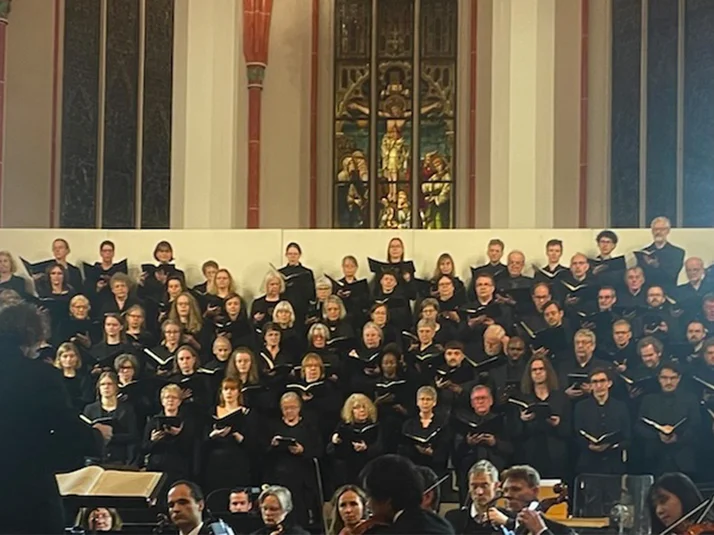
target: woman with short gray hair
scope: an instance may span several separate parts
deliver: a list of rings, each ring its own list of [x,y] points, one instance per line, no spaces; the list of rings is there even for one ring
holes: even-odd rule
[[[262,519],[265,525],[255,533],[260,534],[269,534],[278,532],[282,535],[301,535],[309,533],[298,525],[294,525],[289,521],[286,522],[286,518],[293,509],[292,496],[290,491],[285,487],[276,485],[272,485],[265,488],[259,496],[258,503]]]

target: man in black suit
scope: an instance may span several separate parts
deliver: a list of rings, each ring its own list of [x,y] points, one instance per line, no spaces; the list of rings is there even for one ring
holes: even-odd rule
[[[0,455],[0,533],[62,533],[65,527],[63,507],[55,474],[82,468],[85,456],[101,457],[102,437],[107,441],[111,436],[111,426],[97,425],[95,429],[83,422],[73,407],[59,371],[41,360],[32,360],[32,355],[40,340],[46,339],[46,322],[35,306],[22,302],[0,302],[0,360],[2,367],[0,384]]]
[[[203,493],[199,486],[190,481],[184,480],[180,480],[173,484],[168,492],[167,499],[168,509],[171,521],[178,529],[179,535],[196,535],[210,533],[208,526],[204,522],[202,517],[205,506],[205,502]]]
[[[506,500],[507,507],[512,513],[516,513],[515,532],[525,535],[574,535],[573,531],[568,527],[546,518],[534,507],[538,500],[540,481],[540,475],[535,469],[527,465],[516,465],[502,472],[502,485],[503,495]]]
[[[384,455],[373,460],[365,467],[360,475],[360,480],[369,498],[368,502],[373,514],[373,520],[390,525],[383,533],[396,534],[453,534],[454,532],[450,524],[434,513],[421,508],[422,496],[424,489],[424,482],[416,467],[409,459],[396,455]]]

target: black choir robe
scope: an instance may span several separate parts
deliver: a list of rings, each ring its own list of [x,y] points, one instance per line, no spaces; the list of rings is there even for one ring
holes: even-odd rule
[[[134,348],[131,344],[124,342],[117,344],[109,344],[103,341],[93,346],[89,352],[93,361],[83,363],[83,369],[90,370],[109,370],[114,371],[114,361],[120,354],[135,354]]]
[[[439,367],[435,371],[435,383],[439,398],[439,406],[449,413],[452,409],[469,407],[470,393],[469,389],[476,377],[473,363],[465,358],[458,367],[450,367],[445,364]],[[461,392],[457,393],[446,386],[447,381],[462,388]]]
[[[414,416],[405,421],[401,428],[401,439],[398,451],[401,455],[408,457],[417,465],[430,467],[439,476],[445,475],[447,468],[447,463],[450,452],[451,438],[448,417],[440,411],[435,411],[432,419],[426,427],[422,425],[419,415]],[[431,447],[433,454],[427,455],[418,450],[417,446],[424,448]]]
[[[230,341],[233,349],[243,346],[255,351],[259,346],[256,337],[255,329],[248,319],[247,315],[242,308],[237,318],[231,319],[226,313],[215,317],[212,321],[212,325],[211,348],[213,343],[218,336],[224,336]]]
[[[547,403],[553,415],[561,417],[559,425],[553,426],[543,419],[538,417],[526,422],[521,420],[519,407],[515,406],[515,412],[512,416],[514,441],[517,445],[516,456],[520,463],[532,465],[544,478],[560,478],[565,479],[569,476],[568,471],[569,443],[572,426],[572,413],[569,401],[563,392],[557,390],[549,393],[548,397],[542,399],[534,395],[528,395],[520,394],[517,398],[527,403]]]
[[[198,431],[195,420],[187,415],[183,415],[180,410],[178,417],[184,426],[178,435],[165,434],[163,438],[157,441],[151,441],[151,432],[161,428],[157,417],[165,416],[163,412],[149,419],[145,425],[143,432],[142,451],[146,464],[147,470],[152,471],[166,472],[168,476],[167,485],[179,479],[190,479],[196,477],[197,463]]]
[[[10,290],[14,291],[23,297],[27,294],[27,288],[25,279],[15,275],[12,275],[8,280],[4,282],[0,282],[0,291],[6,290]]]
[[[102,463],[124,465],[135,463],[138,447],[140,442],[136,417],[132,407],[128,404],[119,403],[114,411],[107,411],[102,408],[100,400],[86,406],[83,412],[85,416],[91,420],[95,420],[99,418],[111,418],[114,432],[111,439],[105,448],[101,459]]]
[[[534,284],[544,282],[551,286],[555,286],[557,282],[569,272],[568,268],[559,264],[551,268],[550,266],[546,265],[542,267],[538,267],[534,266],[534,275],[533,280]]]
[[[265,295],[254,300],[251,306],[250,318],[257,331],[261,332],[264,325],[269,322],[273,322],[273,312],[276,305],[283,299],[282,294],[277,300],[268,300]],[[256,317],[261,314],[263,316]]]
[[[315,283],[314,274],[312,270],[303,266],[302,263],[294,266],[290,265],[286,265],[278,269],[286,280],[286,284],[285,299],[289,301],[293,306],[296,317],[296,322],[303,323],[307,314],[308,306],[310,300],[315,300]]]
[[[222,488],[231,488],[254,485],[260,482],[260,447],[262,438],[260,435],[259,420],[254,411],[244,406],[236,411],[219,419],[214,411],[213,415],[208,421],[203,433],[203,479],[204,491],[209,492]],[[229,426],[232,431],[225,437],[208,437],[213,429],[222,429]],[[244,438],[243,442],[238,442],[232,433],[239,432]]]
[[[507,421],[507,415],[490,412],[482,416],[477,414],[471,409],[463,409],[453,412],[451,424],[453,431],[453,438],[454,452],[452,458],[456,469],[461,504],[463,503],[468,491],[468,471],[475,462],[482,459],[488,460],[500,471],[508,466],[514,453],[514,449],[510,432],[511,427]],[[486,433],[494,435],[496,441],[494,446],[489,446],[484,443],[473,445],[468,444],[467,438],[470,434]]]
[[[305,419],[314,427],[320,430],[322,444],[326,443],[338,422],[342,403],[341,394],[336,385],[328,379],[322,379],[309,383],[301,379],[289,380],[285,387],[285,391],[297,393],[303,401],[302,412]]]
[[[642,401],[635,429],[643,447],[647,464],[656,475],[660,475],[666,472],[683,472],[692,476],[696,471],[696,447],[697,431],[700,419],[699,407],[695,398],[687,392],[680,389],[670,394],[662,392],[646,396]],[[675,443],[666,444],[661,440],[658,431],[645,423],[642,418],[650,419],[662,425],[675,425],[683,419],[687,419],[680,429],[675,431],[677,438]]]
[[[515,360],[509,357],[504,359],[505,364],[494,368],[489,373],[492,381],[496,388],[496,398],[501,402],[520,388],[520,383],[523,376],[527,369],[528,359],[524,354],[520,359]]]
[[[267,442],[267,452],[264,458],[265,468],[263,480],[287,487],[291,492],[293,499],[293,509],[292,516],[295,522],[300,525],[308,525],[309,517],[319,518],[320,512],[314,510],[320,506],[316,475],[315,460],[321,458],[322,450],[318,431],[302,417],[295,425],[288,425],[281,419],[268,425]],[[303,446],[304,450],[301,454],[294,454],[290,452],[286,443],[282,442],[275,446],[270,445],[271,441],[274,436],[280,436],[295,440]]]
[[[380,423],[367,421],[368,422],[340,423],[334,432],[339,436],[341,442],[337,445],[330,441],[327,447],[327,454],[334,458],[337,475],[338,483],[343,484],[349,483],[358,484],[358,475],[368,462],[384,453],[383,448],[383,428]],[[352,443],[363,442],[367,445],[367,449],[359,452],[355,450]]]
[[[413,407],[416,393],[416,389],[413,380],[405,374],[401,374],[393,378],[387,378],[380,374],[376,379],[373,397],[377,406],[383,430],[382,436],[384,453],[396,453],[400,438],[400,431],[403,424],[408,415],[409,410]],[[396,406],[401,407],[406,410],[407,414],[402,413]]]
[[[590,396],[575,406],[573,421],[574,434],[577,450],[576,474],[597,474],[620,475],[626,473],[626,456],[631,440],[632,431],[629,410],[625,403],[610,396],[604,404],[599,404],[594,397]],[[592,451],[588,446],[593,443],[586,438],[581,431],[586,433],[597,439],[609,433],[616,433],[612,440],[605,439],[603,443],[607,443],[611,446],[603,452]]]
[[[85,372],[79,371],[74,377],[69,377],[63,376],[63,381],[69,395],[73,407],[79,412],[95,398],[94,386],[94,382]]]
[[[663,247],[659,248],[653,243],[644,248],[643,251],[649,252],[658,261],[658,265],[644,263],[642,267],[645,273],[645,277],[648,285],[656,284],[664,287],[665,291],[672,290],[676,287],[679,273],[683,265],[685,254],[685,250],[668,242],[666,242]]]

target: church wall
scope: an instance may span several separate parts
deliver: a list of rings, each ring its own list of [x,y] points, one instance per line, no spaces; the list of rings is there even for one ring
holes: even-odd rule
[[[532,264],[542,265],[545,261],[545,244],[548,239],[559,238],[564,241],[563,264],[568,264],[571,256],[579,251],[593,257],[597,252],[595,238],[600,229],[470,230],[393,232],[378,230],[369,231],[331,230],[182,230],[160,231],[46,230],[0,230],[0,243],[13,254],[18,264],[20,256],[32,262],[50,258],[51,244],[56,237],[65,237],[71,245],[70,262],[76,264],[86,261],[91,264],[97,260],[99,243],[106,238],[116,243],[116,261],[129,258],[130,274],[136,278],[141,263],[153,262],[152,253],[157,241],[167,239],[173,244],[176,265],[186,271],[187,282],[191,285],[201,282],[200,266],[205,260],[214,259],[232,272],[241,294],[250,299],[261,294],[260,286],[270,263],[276,266],[284,265],[284,246],[291,241],[299,242],[303,250],[303,264],[313,269],[317,277],[325,273],[335,277],[340,276],[340,260],[346,254],[355,255],[360,264],[358,276],[369,277],[367,257],[384,260],[389,239],[395,236],[401,237],[405,244],[406,258],[414,260],[419,277],[429,278],[434,269],[439,253],[448,252],[453,255],[459,276],[466,282],[470,279],[469,267],[484,264],[488,240],[497,236],[506,243],[506,252],[519,248],[526,256],[526,274],[532,274]],[[670,236],[673,243],[686,249],[687,256],[701,256],[707,266],[714,261],[711,245],[714,235],[712,230],[674,229]],[[652,243],[648,229],[617,230],[620,240],[616,254],[627,254],[628,265],[634,263],[632,252]],[[21,266],[18,275],[25,275]],[[682,271],[680,281],[686,280]]]
[[[50,188],[52,133],[53,54],[55,44],[54,33],[54,2],[49,0],[23,0],[13,3],[7,30],[7,70],[5,116],[5,160],[2,190],[2,213],[1,222],[3,227],[50,227]]]

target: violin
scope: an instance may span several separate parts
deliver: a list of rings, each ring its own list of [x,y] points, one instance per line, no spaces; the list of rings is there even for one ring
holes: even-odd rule
[[[381,527],[387,527],[391,524],[375,519],[374,517],[367,519],[360,522],[353,528],[351,529],[345,526],[339,533],[339,535],[365,535],[374,528]]]
[[[688,525],[681,533],[681,535],[714,535],[714,522],[702,522]]]
[[[540,504],[537,510],[544,514],[548,512],[549,509],[561,503],[567,503],[569,499],[569,490],[567,484],[562,483],[554,485],[553,490],[557,494],[552,497],[540,500]]]

